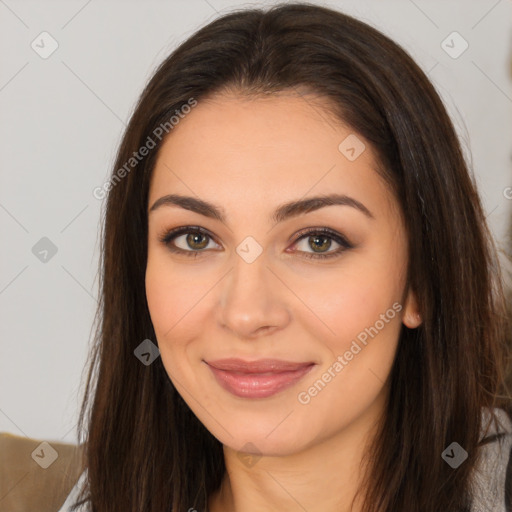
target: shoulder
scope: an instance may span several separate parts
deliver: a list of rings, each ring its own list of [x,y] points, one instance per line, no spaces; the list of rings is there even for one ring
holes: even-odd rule
[[[79,493],[86,481],[87,474],[85,470],[80,476],[78,480],[68,495],[65,501],[62,506],[57,512],[85,512],[89,509],[86,509],[86,505],[83,505],[77,508],[71,508],[75,503],[78,499]]]
[[[496,420],[492,422],[479,449],[481,453],[479,461],[475,469],[472,485],[472,505],[471,512],[508,512],[512,510],[510,500],[510,488],[512,484],[512,461],[511,457],[512,443],[512,420],[503,409],[494,409]],[[487,426],[490,414],[488,409],[482,411],[482,429]]]

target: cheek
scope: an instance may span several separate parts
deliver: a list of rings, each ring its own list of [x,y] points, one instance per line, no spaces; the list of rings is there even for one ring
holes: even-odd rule
[[[164,265],[161,265],[159,261],[155,259],[148,259],[145,282],[146,296],[151,319],[157,335],[171,328],[176,313],[177,299],[176,301],[177,293],[169,293],[175,288],[178,283],[172,282],[169,278],[169,274],[166,270]]]
[[[184,275],[169,268],[169,262],[157,255],[148,257],[145,281],[146,297],[151,318],[160,346],[167,344],[165,340],[172,339],[181,340],[186,338],[186,333],[182,331],[187,325],[187,314],[199,300],[200,292]]]
[[[145,285],[148,307],[156,332],[165,333],[175,326],[186,323],[188,313],[205,293],[204,286],[199,286],[201,280],[191,274],[186,269],[182,269],[171,261],[165,249],[158,247],[153,247],[149,249],[145,278]]]
[[[145,279],[146,298],[151,319],[155,332],[162,362],[171,379],[176,378],[179,382],[183,379],[194,380],[195,378],[188,362],[193,359],[195,360],[201,355],[194,352],[198,349],[196,341],[204,337],[208,309],[212,307],[211,302],[212,295],[207,293],[216,281],[186,270],[180,271],[170,262],[165,253],[161,254],[156,249],[153,254],[149,253]],[[180,388],[179,383],[175,382],[176,387]]]
[[[310,287],[307,295],[307,303],[312,314],[307,316],[319,326],[325,334],[323,338],[333,352],[346,351],[352,342],[359,334],[364,339],[364,333],[377,323],[377,329],[381,330],[393,323],[400,324],[400,306],[402,279],[390,262],[388,266],[376,266],[370,260],[358,268],[347,266],[347,270],[341,269],[337,272],[332,272],[327,279],[317,281],[316,286]]]
[[[182,382],[192,382],[195,377],[191,369],[185,362],[186,358],[186,350],[189,342],[195,335],[187,324],[187,312],[192,308],[187,304],[194,304],[198,300],[191,296],[193,287],[187,284],[179,274],[169,270],[168,263],[163,262],[157,258],[148,258],[145,283],[147,301],[151,319],[157,339],[155,341],[159,348],[161,360],[167,374],[180,394],[186,398],[188,386],[183,387]]]
[[[317,338],[324,345],[325,355],[322,359],[322,367],[314,377],[302,385],[303,403],[314,402],[318,410],[329,410],[334,402],[345,411],[356,414],[373,401],[382,388],[389,374],[395,356],[401,328],[402,304],[400,304],[404,282],[402,267],[404,255],[395,246],[394,251],[387,251],[381,240],[379,250],[365,250],[365,257],[356,255],[336,272],[331,272],[328,279],[320,279],[309,295],[308,302],[316,316],[311,316],[310,329],[313,322],[320,326],[325,335]]]
[[[359,278],[358,285],[351,285],[345,281],[344,291],[332,294],[331,299],[323,310],[325,321],[336,334],[316,339],[323,342],[325,351],[321,367],[311,378],[305,380],[300,387],[297,399],[304,413],[308,415],[319,429],[327,416],[331,419],[333,430],[348,424],[363,413],[374,402],[381,392],[390,373],[395,356],[401,328],[401,304],[397,301],[393,302],[393,294],[388,288],[374,289],[370,280],[366,289]]]

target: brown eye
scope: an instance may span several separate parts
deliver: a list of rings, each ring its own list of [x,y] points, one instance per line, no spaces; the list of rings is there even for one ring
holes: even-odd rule
[[[331,244],[331,238],[324,236],[318,236],[317,235],[308,237],[308,242],[311,248],[316,252],[322,252],[330,248]]]
[[[206,249],[211,241],[213,241],[213,237],[201,227],[187,226],[167,231],[158,239],[173,252],[183,254],[187,256],[198,256],[200,252],[206,252]]]
[[[189,247],[193,249],[204,249],[208,244],[208,240],[207,235],[199,233],[196,233],[192,234],[188,234],[185,239]],[[204,240],[201,244],[200,240],[202,239]]]
[[[300,253],[301,257],[317,259],[324,258],[333,258],[339,256],[347,250],[353,248],[353,245],[342,235],[327,228],[311,228],[301,231],[297,236],[293,248],[301,244],[305,244],[303,248],[292,252]],[[207,249],[210,242],[215,242],[213,236],[203,228],[196,226],[184,226],[167,231],[159,237],[160,242],[167,246],[170,251],[187,256],[196,257],[203,253],[209,252]],[[336,250],[329,251],[333,242],[339,246]]]
[[[327,228],[312,229],[304,230],[299,233],[294,244],[295,248],[303,244],[301,249],[297,251],[305,258],[328,258],[340,256],[344,252],[349,249],[354,248],[352,244],[340,234]],[[340,247],[329,252],[333,242]],[[306,250],[311,248],[311,251]]]

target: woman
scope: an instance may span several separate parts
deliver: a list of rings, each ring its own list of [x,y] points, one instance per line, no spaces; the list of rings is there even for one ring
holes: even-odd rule
[[[377,30],[340,12],[305,4],[287,4],[264,10],[245,10],[223,16],[195,33],[162,63],[143,92],[122,141],[111,180],[95,193],[108,194],[102,251],[102,291],[97,338],[80,419],[80,432],[87,444],[84,472],[67,504],[81,488],[80,500],[93,511],[171,511],[250,512],[255,510],[384,512],[509,511],[507,466],[511,444],[510,397],[505,385],[506,319],[500,268],[479,198],[446,110],[430,82],[406,52]]]

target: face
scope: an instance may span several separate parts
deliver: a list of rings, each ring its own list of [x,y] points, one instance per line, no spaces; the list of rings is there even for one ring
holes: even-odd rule
[[[226,446],[238,451],[249,443],[264,455],[293,454],[347,430],[383,401],[402,323],[414,328],[419,322],[414,295],[406,290],[407,241],[402,217],[395,199],[375,170],[377,163],[368,142],[340,122],[334,122],[313,100],[287,94],[254,100],[222,95],[200,103],[175,126],[159,151],[149,191],[146,296],[163,364],[178,392],[207,429]],[[329,196],[335,199],[328,204],[308,199]],[[174,200],[157,200],[173,194]]]

